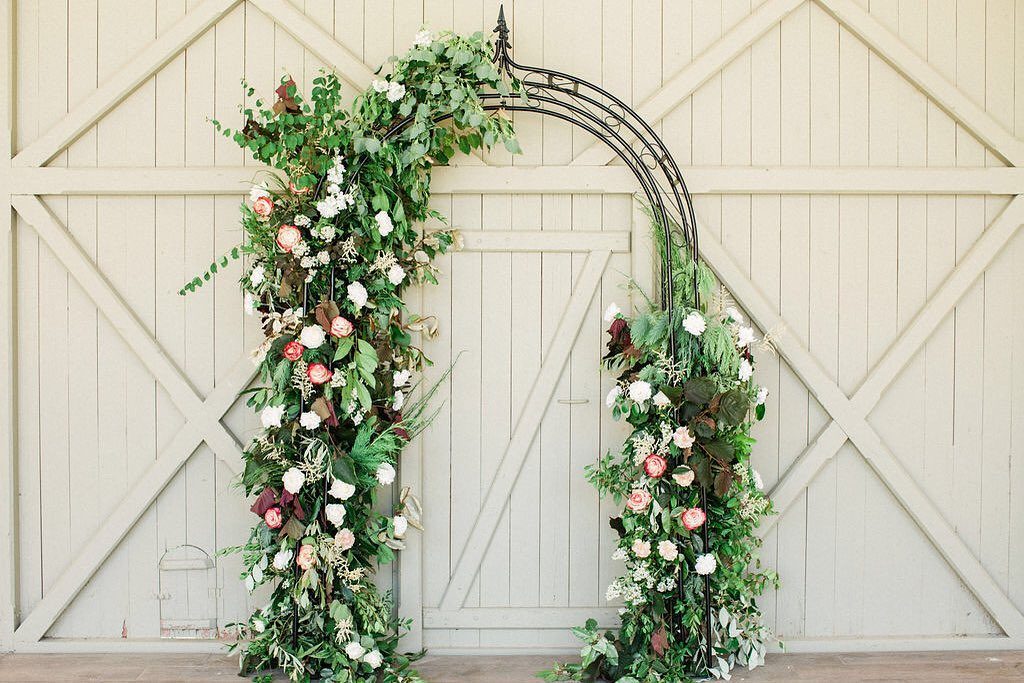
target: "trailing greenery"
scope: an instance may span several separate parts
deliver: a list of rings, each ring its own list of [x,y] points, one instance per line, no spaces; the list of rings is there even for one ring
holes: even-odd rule
[[[244,450],[243,488],[256,499],[251,508],[259,518],[246,543],[230,550],[242,553],[243,579],[250,590],[269,583],[270,602],[238,627],[241,671],[246,675],[281,666],[292,681],[407,682],[420,680],[396,647],[409,622],[394,619],[391,596],[375,587],[373,572],[403,548],[408,526],[420,527],[420,505],[407,488],[394,508],[381,513],[377,491],[395,481],[399,452],[432,418],[427,406],[435,387],[417,388],[414,374],[430,362],[413,342],[416,335],[435,333],[432,319],[409,310],[402,296],[409,284],[436,283],[432,258],[460,245],[455,230],[421,231],[424,221],[444,218],[429,208],[431,168],[461,153],[500,143],[518,152],[510,121],[500,113],[485,112],[478,92],[489,90],[508,93],[519,85],[505,81],[491,62],[492,47],[483,34],[433,36],[421,30],[411,51],[391,61],[391,71],[345,108],[339,78],[330,72],[315,77],[308,101],[285,76],[271,104],[258,99],[242,109],[244,125],[233,129],[214,121],[216,128],[273,170],[241,208],[246,244],[231,250],[181,289],[191,293],[232,261],[247,254],[251,261],[241,280],[249,312],[260,316],[266,337],[252,355],[259,369],[260,386],[249,392],[248,405],[258,412],[264,429]],[[435,125],[439,118],[450,118],[451,125]]]

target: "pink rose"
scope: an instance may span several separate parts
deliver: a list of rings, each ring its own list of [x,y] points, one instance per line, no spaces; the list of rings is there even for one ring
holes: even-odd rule
[[[351,335],[354,329],[353,324],[345,318],[339,315],[334,318],[331,322],[330,329],[330,334],[335,337],[343,338]]]
[[[268,509],[264,515],[264,520],[268,527],[272,529],[279,529],[282,525],[282,515],[280,507],[275,506]]]
[[[682,449],[690,448],[694,444],[695,440],[686,426],[681,426],[673,433],[673,439],[676,446]]]
[[[656,478],[660,478],[665,472],[667,468],[667,462],[665,458],[656,454],[651,454],[644,460],[644,471],[649,477]]]
[[[684,527],[691,531],[701,526],[706,520],[706,514],[700,507],[693,507],[683,511],[681,515],[681,519]]]
[[[306,348],[300,343],[296,341],[291,341],[284,346],[283,351],[283,356],[287,359],[294,362],[300,359]]]
[[[307,370],[307,375],[310,381],[315,385],[321,385],[331,380],[333,375],[332,371],[324,365],[320,363],[311,363]]]
[[[302,241],[302,235],[300,230],[294,225],[283,224],[279,228],[278,234],[276,240],[278,246],[285,252],[290,253],[294,247]]]
[[[271,198],[267,196],[261,196],[256,199],[253,204],[253,211],[259,216],[264,219],[269,217],[274,208],[274,204]]]
[[[300,549],[296,561],[297,565],[304,570],[310,569],[315,563],[315,559],[313,546],[308,544],[303,544]]]
[[[653,499],[652,495],[647,490],[635,489],[629,496],[626,503],[627,508],[634,512],[641,512],[646,509]]]
[[[352,548],[355,542],[355,535],[349,528],[340,529],[335,536],[335,544],[344,551]]]

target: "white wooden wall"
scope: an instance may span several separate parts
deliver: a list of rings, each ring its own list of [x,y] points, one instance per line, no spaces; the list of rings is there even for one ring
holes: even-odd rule
[[[783,574],[783,588],[763,599],[768,620],[795,650],[1024,647],[1024,303],[1024,243],[1016,230],[1024,218],[1024,56],[1024,2],[1009,0],[603,0],[508,0],[517,59],[579,74],[622,96],[658,127],[695,191],[704,255],[760,328],[781,331],[780,358],[760,358],[760,380],[773,391],[754,457],[782,513],[764,528],[764,560]],[[185,300],[175,294],[181,282],[240,239],[236,207],[255,169],[233,145],[216,137],[207,119],[236,120],[242,74],[268,94],[283,72],[306,84],[325,63],[361,89],[387,55],[404,49],[424,21],[434,29],[490,30],[498,0],[72,0],[5,0],[0,19],[2,261],[0,476],[0,649],[210,648],[165,638],[177,624],[230,623],[255,605],[236,578],[237,559],[217,558],[215,570],[203,570],[202,554],[242,541],[252,518],[231,480],[255,424],[234,397],[252,378],[245,352],[259,335],[244,315],[232,272]],[[631,196],[636,184],[605,148],[558,122],[519,117],[522,157],[497,153],[437,172],[435,204],[471,234],[467,251],[444,259],[445,279],[421,299],[442,321],[441,336],[427,345],[441,368],[460,357],[439,420],[404,462],[403,475],[425,498],[427,532],[413,541],[400,570],[401,610],[418,621],[409,643],[450,651],[568,648],[566,628],[592,614],[614,621],[602,591],[613,573],[603,506],[582,478],[582,467],[622,439],[601,403],[608,380],[595,370],[603,341],[600,314],[628,274],[650,280],[650,256]],[[175,572],[169,559],[192,557],[194,569]]]

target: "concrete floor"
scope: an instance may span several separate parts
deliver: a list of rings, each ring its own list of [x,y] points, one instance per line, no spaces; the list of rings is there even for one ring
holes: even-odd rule
[[[732,681],[791,681],[897,682],[902,681],[1024,681],[1024,652],[946,652],[940,653],[817,654],[770,655],[766,666],[753,672],[735,672]],[[199,683],[237,681],[235,659],[221,655],[159,654],[148,655],[132,654],[87,655],[83,654],[0,655],[0,682],[11,683],[101,681],[119,683],[130,681]],[[418,666],[425,679],[433,683],[521,683],[535,680],[533,673],[549,666],[552,659],[546,656],[470,657],[427,656]]]

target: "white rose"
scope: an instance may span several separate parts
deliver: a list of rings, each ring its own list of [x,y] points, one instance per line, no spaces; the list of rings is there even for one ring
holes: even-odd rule
[[[365,306],[368,300],[368,294],[364,286],[358,282],[353,282],[347,286],[347,298],[358,308]]]
[[[305,480],[305,474],[296,467],[292,467],[283,474],[282,480],[285,490],[294,495],[298,493],[302,486]]]
[[[309,412],[305,412],[300,415],[300,425],[307,430],[312,430],[318,428],[322,421],[319,415],[311,411]]]
[[[381,236],[386,236],[394,230],[393,224],[388,214],[383,210],[374,215],[378,226],[378,231]]]
[[[411,377],[411,372],[408,370],[402,370],[393,372],[393,387],[398,388],[403,387],[408,384]]]
[[[637,539],[633,542],[631,549],[636,556],[642,559],[648,557],[651,551],[651,545],[649,541]]]
[[[384,462],[379,465],[375,473],[375,476],[378,482],[382,485],[389,485],[394,482],[396,474],[395,468],[391,464]]]
[[[365,654],[361,659],[373,669],[380,667],[383,662],[383,657],[380,651],[375,649]]]
[[[353,661],[361,658],[366,651],[358,641],[352,641],[345,646],[345,653]]]
[[[393,521],[395,531],[394,533],[396,537],[403,537],[408,528],[408,522],[407,518],[401,515],[395,515]]]
[[[662,391],[658,391],[653,397],[652,401],[656,407],[663,407],[670,404],[670,400]]]
[[[332,497],[342,500],[348,500],[355,492],[355,486],[336,478],[332,483],[329,493]]]
[[[255,286],[262,284],[265,280],[265,267],[261,264],[257,264],[252,269],[250,273],[250,281]]]
[[[276,570],[283,571],[289,569],[292,556],[292,551],[288,550],[279,550],[274,556],[272,564]]]
[[[395,82],[391,82],[388,89],[387,96],[388,101],[392,102],[396,102],[400,100],[404,97],[406,90],[403,84]]]
[[[609,392],[606,397],[605,402],[607,407],[612,407],[623,392],[620,386],[616,385]]]
[[[299,335],[299,340],[302,345],[308,349],[313,349],[317,348],[323,344],[326,338],[326,334],[323,328],[319,325],[308,325],[303,327]]]
[[[261,411],[260,416],[261,424],[265,428],[281,427],[282,419],[286,409],[285,405],[277,405],[275,406],[268,406]]]
[[[396,286],[400,285],[405,280],[406,273],[400,264],[395,264],[388,270],[388,278],[391,283]]]
[[[750,379],[754,371],[752,364],[747,359],[743,359],[740,364],[739,372],[738,376],[740,381],[746,381]]]
[[[672,541],[664,540],[658,544],[658,551],[660,556],[665,560],[671,562],[675,560],[678,556],[678,548]]]
[[[618,305],[614,302],[612,302],[605,311],[604,316],[604,322],[610,322],[616,318],[616,316],[620,314],[621,310]]]
[[[344,505],[339,503],[333,503],[331,504],[327,504],[324,509],[326,518],[335,526],[340,527],[343,525],[347,510]]]
[[[628,387],[628,393],[630,398],[637,403],[643,403],[652,397],[652,386],[646,381],[639,380],[631,383]]]
[[[375,91],[379,93],[382,93],[387,91],[389,87],[389,83],[385,80],[376,79],[372,81],[372,86]]]
[[[756,399],[756,404],[761,405],[765,403],[768,395],[768,391],[766,387],[760,386],[758,391]]]
[[[695,336],[700,336],[706,328],[706,322],[702,315],[697,311],[693,311],[686,316],[683,321],[683,328],[689,333]]]
[[[717,562],[715,557],[711,554],[704,554],[697,557],[695,561],[695,570],[698,575],[708,575],[714,572],[717,567]]]

